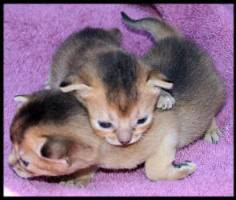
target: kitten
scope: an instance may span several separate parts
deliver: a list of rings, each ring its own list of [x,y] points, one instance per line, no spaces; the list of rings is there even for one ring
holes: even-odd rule
[[[144,18],[136,20],[132,19],[125,13],[121,12],[122,19],[125,24],[134,30],[141,30],[149,33],[155,39],[154,47],[149,50],[143,58],[143,61],[154,70],[157,70],[164,74],[174,85],[171,91],[175,102],[182,101],[180,102],[190,101],[187,98],[190,93],[193,95],[204,96],[207,92],[212,93],[209,95],[213,100],[213,96],[217,95],[217,91],[215,93],[216,85],[220,90],[224,90],[217,85],[223,84],[218,79],[218,75],[211,60],[205,51],[192,41],[184,37],[182,33],[181,33],[159,18]],[[171,94],[163,90],[159,102],[159,107],[164,106],[160,103],[167,97],[171,99]],[[214,82],[215,86],[211,86]],[[205,88],[201,85],[205,85]],[[206,105],[206,110],[208,106]]]
[[[96,134],[104,138],[109,143],[115,145],[125,145],[137,142],[148,129],[151,126],[153,113],[157,101],[160,95],[161,88],[167,89],[171,89],[173,84],[169,82],[164,75],[156,71],[152,72],[148,66],[140,60],[126,52],[120,47],[121,43],[121,34],[118,29],[105,30],[98,28],[91,28],[87,27],[79,32],[73,33],[63,42],[54,55],[49,78],[49,82],[50,88],[60,89],[64,92],[72,92],[77,98],[88,110],[90,122]],[[169,103],[166,101],[162,101],[162,104]],[[166,106],[167,109],[171,107]]]
[[[203,79],[204,84],[199,85],[199,91],[206,87],[206,83],[215,88],[212,92],[196,95],[189,93],[185,93],[185,97],[188,101],[183,98],[178,100],[178,102],[174,108],[166,112],[155,111],[153,124],[148,131],[139,142],[124,147],[111,145],[100,137],[95,135],[90,125],[86,110],[73,94],[63,93],[59,90],[47,90],[34,93],[30,95],[18,96],[15,99],[24,103],[17,112],[12,122],[10,129],[10,136],[12,143],[12,151],[9,157],[9,163],[16,173],[20,176],[26,178],[41,176],[57,176],[74,174],[67,183],[81,186],[89,183],[97,167],[113,169],[129,169],[134,168],[145,161],[145,173],[148,178],[153,181],[160,180],[174,180],[183,178],[191,174],[196,170],[196,166],[193,162],[187,161],[177,164],[173,162],[175,158],[175,153],[177,149],[189,144],[204,135],[206,139],[212,138],[212,143],[217,142],[219,131],[215,123],[214,118],[223,102],[223,90],[217,75],[214,79]]]

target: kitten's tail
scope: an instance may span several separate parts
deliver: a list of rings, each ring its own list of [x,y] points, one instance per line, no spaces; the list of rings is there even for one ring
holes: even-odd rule
[[[122,19],[125,24],[134,29],[139,30],[143,30],[151,34],[155,40],[156,41],[158,41],[165,38],[174,36],[177,37],[181,37],[182,35],[169,25],[160,19],[156,18],[144,18],[136,20],[130,18],[126,13],[122,12],[121,13]]]

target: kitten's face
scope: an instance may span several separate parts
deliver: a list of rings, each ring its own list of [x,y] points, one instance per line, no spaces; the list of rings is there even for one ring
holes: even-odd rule
[[[41,176],[57,176],[65,174],[69,170],[69,166],[66,161],[67,160],[61,159],[51,159],[46,156],[42,155],[43,144],[46,143],[46,138],[35,135],[36,131],[38,134],[38,130],[30,130],[25,137],[22,142],[22,143],[13,142],[11,155],[10,153],[9,158],[9,163],[12,168],[20,177],[27,178]]]
[[[123,102],[124,104],[122,109],[122,102],[109,102],[103,92],[98,90],[93,92],[93,97],[88,98],[86,104],[87,109],[88,107],[89,116],[91,124],[97,135],[103,137],[109,143],[113,145],[124,145],[131,144],[137,142],[148,129],[152,123],[153,113],[158,96],[158,93],[149,91],[147,88],[141,87],[138,95],[136,99],[131,99]],[[123,98],[115,97],[121,101]]]
[[[12,145],[12,151],[9,157],[9,163],[13,170],[20,176],[26,178],[40,176],[57,176],[70,174],[76,171],[90,166],[96,162],[100,138],[94,135],[90,126],[86,112],[80,110],[78,107],[76,98],[62,93],[51,93],[48,90],[46,95],[41,95],[34,97],[18,97],[19,101],[25,101],[16,114],[11,125],[10,130]]]
[[[90,66],[83,67],[84,71],[81,70],[79,74],[74,74],[68,75],[60,85],[60,89],[64,92],[73,92],[77,99],[84,104],[88,111],[92,128],[94,129],[96,134],[104,138],[109,143],[113,145],[125,145],[134,143],[138,141],[151,125],[153,112],[160,93],[160,88],[164,88],[168,89],[172,88],[172,83],[167,82],[165,77],[156,70],[152,72],[149,67],[134,57],[121,51],[108,51],[97,56],[97,62],[95,62]]]
[[[39,127],[35,127],[29,128],[25,134],[25,136],[21,143],[14,141],[12,147],[12,151],[9,157],[9,163],[12,168],[20,177],[27,178],[41,176],[58,176],[70,174],[80,169],[88,167],[92,165],[95,159],[94,149],[86,143],[82,143],[82,141],[79,141],[72,137],[68,136],[62,135],[59,129],[58,130],[53,127]],[[57,131],[52,136],[52,130]],[[65,131],[63,127],[61,127],[61,131]]]
[[[83,102],[88,111],[91,125],[97,135],[103,137],[109,143],[113,145],[126,145],[134,143],[141,139],[142,135],[149,129],[152,123],[153,113],[160,94],[160,88],[163,84],[164,87],[168,88],[172,87],[172,84],[161,80],[151,80],[147,81],[145,76],[138,82],[139,86],[127,95],[127,93],[120,91],[117,93],[113,91],[110,95],[99,82],[96,86],[87,88],[82,93],[85,94],[81,99],[81,91],[76,91],[75,95],[79,100]]]

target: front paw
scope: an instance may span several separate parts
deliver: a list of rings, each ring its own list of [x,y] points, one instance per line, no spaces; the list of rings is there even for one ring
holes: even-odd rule
[[[172,108],[175,103],[175,99],[169,94],[167,95],[160,95],[157,105],[157,108],[164,110],[167,110]]]
[[[83,178],[79,179],[81,178],[78,178],[69,180],[65,181],[62,181],[58,183],[64,186],[72,186],[81,187],[85,187],[90,183],[91,179],[92,178]]]
[[[87,174],[82,174],[78,176],[74,177],[72,175],[69,179],[61,181],[58,183],[64,186],[69,186],[84,187],[88,185],[91,181],[95,173],[95,171],[93,172],[91,172]]]
[[[219,141],[220,137],[219,137],[221,133],[219,130],[210,130],[205,134],[204,139],[205,140],[210,143],[213,144],[217,144]]]
[[[196,169],[197,168],[196,164],[190,161],[185,161],[185,162],[177,164],[174,164],[173,162],[173,166],[175,169],[175,174],[176,172],[175,177],[176,179],[180,179],[184,178],[189,175],[193,173]]]

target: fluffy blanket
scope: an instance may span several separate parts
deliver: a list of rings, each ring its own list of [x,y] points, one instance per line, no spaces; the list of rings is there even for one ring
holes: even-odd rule
[[[15,4],[4,5],[4,187],[16,195],[25,196],[149,196],[233,196],[233,15],[224,4],[167,4],[149,5],[127,4],[39,4]],[[25,180],[19,177],[8,167],[7,160],[11,146],[9,138],[9,127],[18,105],[13,100],[14,95],[28,93],[40,89],[47,77],[52,55],[59,43],[63,41],[69,34],[86,26],[109,28],[118,27],[123,35],[123,48],[141,57],[153,44],[146,36],[129,31],[121,22],[120,11],[124,11],[133,18],[138,18],[150,16],[155,17],[160,13],[165,20],[194,40],[211,55],[225,83],[227,94],[226,104],[217,117],[217,121],[222,132],[222,136],[218,144],[213,145],[201,140],[177,152],[177,161],[190,160],[194,161],[198,167],[195,173],[185,179],[177,181],[167,181],[151,182],[144,176],[144,170],[142,166],[135,170],[118,172],[102,170],[98,172],[90,185],[86,188],[66,187],[57,184],[34,180],[34,181]]]

